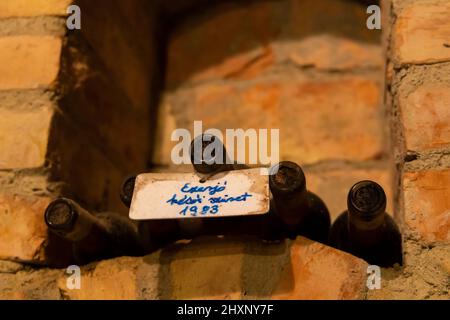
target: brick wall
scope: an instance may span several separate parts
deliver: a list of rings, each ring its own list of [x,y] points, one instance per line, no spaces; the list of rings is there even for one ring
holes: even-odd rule
[[[383,34],[365,29],[366,9],[355,1],[324,0],[236,1],[225,4],[214,1],[206,7],[201,0],[178,0],[157,8],[146,1],[78,1],[83,13],[82,31],[67,32],[64,27],[65,8],[72,1],[4,1],[0,3],[0,59],[10,62],[0,65],[0,144],[5,152],[0,153],[0,298],[13,299],[315,299],[448,299],[450,266],[449,219],[450,154],[449,109],[450,64],[448,2],[443,0],[383,0]],[[248,239],[198,239],[190,243],[178,243],[141,258],[122,257],[82,266],[82,290],[67,290],[65,269],[33,268],[29,262],[66,266],[67,245],[49,237],[41,215],[48,201],[61,194],[70,195],[92,209],[124,210],[117,197],[120,180],[128,173],[144,171],[151,159],[157,170],[176,170],[170,163],[170,132],[176,128],[192,129],[193,120],[203,120],[204,128],[280,128],[281,157],[300,163],[306,170],[308,188],[324,198],[333,219],[345,209],[349,186],[362,179],[377,180],[388,193],[388,210],[400,224],[404,239],[405,266],[382,270],[382,290],[365,290],[367,264],[360,259],[303,238],[276,245],[261,244]],[[170,30],[166,39],[157,20],[158,15]],[[165,68],[158,48],[167,45]],[[157,90],[164,85],[161,101]]]
[[[396,218],[401,227],[403,235],[404,263],[402,270],[386,270],[383,289],[369,293],[369,299],[449,299],[448,283],[450,255],[449,239],[450,235],[449,171],[450,165],[449,156],[450,100],[448,96],[450,50],[445,46],[450,32],[450,23],[445,13],[450,9],[448,1],[394,0],[383,2],[384,10],[384,40],[386,56],[386,81],[385,102],[389,111],[392,137],[392,152],[396,169],[394,190]]]
[[[445,14],[450,11],[450,4],[445,1],[436,1],[392,1],[391,23],[392,27],[388,41],[388,81],[387,102],[390,106],[393,119],[394,149],[398,171],[398,187],[399,208],[402,212],[402,219],[407,235],[429,244],[450,242],[450,204],[448,195],[450,191],[450,148],[450,49],[447,42],[450,34],[450,23]]]
[[[64,21],[63,17],[68,1],[52,1],[45,5],[43,1],[37,1],[29,7],[25,1],[3,1],[0,5],[0,58],[2,62],[0,69],[0,143],[2,151],[0,158],[0,175],[1,179],[0,198],[0,258],[42,262],[46,260],[45,249],[47,238],[47,230],[42,218],[42,213],[50,199],[59,192],[60,187],[48,180],[49,173],[46,159],[52,122],[57,110],[57,103],[54,96],[57,87],[61,53],[64,39]]]
[[[50,200],[59,195],[69,195],[94,210],[108,209],[124,212],[117,196],[120,184],[128,173],[145,170],[150,154],[152,89],[156,71],[154,43],[154,9],[144,1],[96,1],[97,10],[92,10],[90,1],[77,1],[82,8],[82,30],[68,32],[65,27],[67,6],[73,2],[67,0],[35,1],[7,0],[0,3],[0,84],[0,201],[0,258],[38,263],[56,263],[49,254],[53,249],[43,219],[43,211]]]
[[[450,4],[446,1],[392,1],[392,27],[389,40],[388,89],[388,102],[392,109],[395,139],[395,152],[397,165],[400,169],[398,179],[400,187],[398,190],[399,204],[403,212],[403,220],[407,232],[428,244],[439,242],[450,242],[450,218],[448,197],[450,185],[449,175],[450,119],[450,50],[447,43],[450,32],[450,24],[444,14],[450,10]]]
[[[178,127],[193,131],[193,120],[203,120],[203,129],[212,128],[224,129],[280,128],[280,159],[296,161],[307,169],[308,188],[322,196],[331,210],[333,218],[345,210],[347,190],[357,181],[367,178],[379,181],[390,196],[391,179],[386,111],[382,102],[383,89],[383,60],[380,31],[367,30],[365,7],[355,2],[330,0],[308,1],[284,0],[243,3],[220,4],[187,17],[169,34],[166,85],[160,112],[158,144],[154,157],[155,164],[171,167],[170,152],[176,142],[170,142],[171,131]],[[392,197],[389,196],[389,207],[392,214]]]

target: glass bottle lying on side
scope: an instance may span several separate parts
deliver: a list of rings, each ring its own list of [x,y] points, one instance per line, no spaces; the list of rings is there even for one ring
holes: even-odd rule
[[[133,256],[143,255],[144,251],[138,232],[136,224],[128,218],[116,213],[105,212],[93,214],[84,209],[74,201],[66,198],[59,198],[49,204],[45,212],[45,221],[50,231],[63,238],[72,242],[72,249],[75,262],[79,264],[85,264],[93,261],[111,258],[124,255]]]
[[[397,226],[393,219],[386,212],[386,196],[384,191],[381,186],[372,181],[365,180],[357,183],[350,189],[347,200],[347,204],[348,210],[341,214],[336,220],[331,228],[329,240],[330,245],[338,249],[345,251],[363,259],[369,263],[375,265],[382,267],[390,267],[397,263],[402,265],[402,244],[401,235]]]
[[[138,228],[138,233],[147,253],[158,249],[168,244],[181,239],[180,232],[180,228],[176,219],[157,219],[155,220],[143,220],[137,222]],[[124,181],[120,194],[121,200],[126,207],[130,208],[131,203],[134,191],[136,176],[131,176]]]

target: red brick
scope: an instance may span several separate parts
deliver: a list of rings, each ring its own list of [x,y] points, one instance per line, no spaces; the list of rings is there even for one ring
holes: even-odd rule
[[[247,129],[252,128],[280,128],[280,155],[282,159],[287,159],[304,164],[332,159],[362,161],[375,158],[383,153],[383,132],[379,102],[380,89],[378,84],[369,78],[358,76],[341,76],[336,78],[330,77],[309,80],[303,77],[269,78],[260,81],[202,85],[177,91],[167,96],[165,102],[166,118],[162,123],[173,123],[173,117],[177,127],[192,130],[194,120],[203,120],[203,129],[216,128],[221,130],[237,128]],[[160,139],[171,147],[159,145],[160,150],[169,150],[176,144],[170,142],[170,133],[167,127],[166,132],[160,131]],[[161,164],[169,164],[169,158],[161,159],[168,162]]]
[[[402,64],[411,63],[415,64],[426,63],[432,63],[450,60],[450,49],[445,45],[450,45],[449,41],[450,33],[450,21],[448,17],[448,12],[450,12],[450,2],[435,0],[431,0],[418,3],[412,2],[405,8],[397,13],[397,17],[393,32],[394,52],[394,56],[397,62]]]
[[[424,151],[442,148],[450,146],[450,85],[442,84],[426,84],[420,86],[413,92],[406,97],[400,97],[401,118],[403,125],[407,150],[420,151]]]
[[[47,228],[44,221],[44,211],[51,199],[47,197],[28,196],[11,193],[0,193],[0,259],[40,262],[44,262],[45,258],[45,254],[44,250],[47,237]]]
[[[271,298],[274,299],[317,300],[363,299],[365,294],[367,274],[367,263],[362,260],[351,255],[309,240],[304,238],[297,238],[290,248],[290,262],[285,268],[279,284]]]
[[[165,284],[170,287],[170,295],[161,297],[165,299],[239,299],[244,288],[241,281],[241,275],[244,256],[245,244],[241,241],[223,241],[212,239],[208,241],[201,239],[195,241],[191,244],[184,245],[180,251],[175,253],[170,259],[170,272],[169,283]]]
[[[248,4],[226,4],[208,11],[199,17],[195,16],[179,26],[169,40],[168,57],[167,87],[173,88],[185,83],[195,83],[220,79],[249,79],[259,75],[277,64],[284,64],[290,61],[302,66],[311,66],[321,69],[343,70],[360,67],[382,67],[381,47],[376,45],[378,40],[377,32],[363,28],[355,28],[354,25],[364,25],[367,18],[364,11],[356,3],[343,1],[325,0],[303,1],[287,0],[272,2],[256,2]],[[312,36],[318,34],[331,34],[334,36]],[[374,45],[367,45],[363,43],[374,43]]]
[[[0,38],[0,61],[5,62],[0,65],[0,90],[15,89],[28,89],[44,87],[48,87],[55,81],[59,71],[62,40],[59,38],[51,36],[27,36],[12,36]]]
[[[320,36],[312,36],[297,42],[289,42],[280,44],[281,48],[292,62],[301,66],[312,66],[320,70],[350,70],[355,68],[368,67],[383,67],[383,61],[382,48],[378,44],[366,45],[351,39],[342,38],[326,35]]]
[[[403,179],[404,204],[405,216],[405,222],[408,228],[428,243],[439,242],[450,242],[450,170],[427,170],[418,172],[405,172]]]
[[[367,264],[363,261],[350,255],[312,241],[299,237],[296,241],[277,244],[265,244],[255,241],[203,238],[183,246],[179,246],[174,255],[166,254],[170,268],[169,283],[165,284],[169,294],[161,297],[168,299],[239,299],[243,298],[262,299],[361,299],[364,293],[366,281],[365,279]]]
[[[280,32],[281,25],[275,23],[273,15],[276,11],[277,4],[269,3],[256,3],[244,7],[228,5],[212,12],[208,18],[199,23],[184,26],[176,31],[170,39],[168,53],[168,69],[167,82],[170,86],[178,84],[187,80],[194,81],[200,81],[220,77],[228,77],[240,72],[250,64],[268,55],[273,56],[270,48],[264,48],[270,38]]]
[[[43,166],[45,162],[51,122],[53,111],[51,103],[35,110],[28,110],[0,109],[0,149],[3,151],[0,154],[0,169],[30,168]]]
[[[4,274],[0,273],[0,299],[5,300],[57,300],[61,299],[61,295],[58,289],[56,282],[57,278],[62,272],[62,270],[48,269],[43,269],[37,270],[29,269],[24,271],[20,271],[14,274]]]
[[[138,258],[124,257],[103,261],[81,268],[81,288],[74,290],[67,288],[67,284],[68,274],[61,275],[56,283],[58,287],[65,299],[76,300],[126,300],[153,299],[157,298],[159,265],[151,259],[158,256],[157,252],[150,257]],[[154,263],[147,263],[144,261],[153,261]]]
[[[341,77],[337,79],[300,83],[286,89],[287,93],[282,98],[279,109],[280,125],[280,133],[281,147],[282,158],[304,163],[312,163],[324,160],[332,159],[362,161],[379,157],[383,152],[383,130],[381,122],[380,97],[380,85],[373,80],[354,76],[356,77]]]
[[[27,17],[47,15],[65,15],[67,8],[73,1],[73,0],[7,0],[0,2],[0,18],[21,17]]]

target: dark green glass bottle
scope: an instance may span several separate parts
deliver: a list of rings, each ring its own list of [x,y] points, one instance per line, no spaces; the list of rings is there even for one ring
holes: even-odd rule
[[[139,238],[136,225],[131,221],[125,217],[115,213],[104,212],[106,213],[91,214],[74,201],[66,198],[59,198],[49,204],[45,212],[45,221],[50,231],[63,238],[69,240],[72,244],[73,255],[76,263],[83,264],[93,261],[111,258],[124,255],[133,256],[137,256],[143,254],[143,248]]]
[[[347,204],[348,210],[341,214],[336,220],[331,228],[329,240],[331,246],[352,254],[365,260],[370,264],[377,265],[381,267],[390,267],[397,263],[402,265],[402,244],[401,235],[397,226],[393,219],[386,212],[386,196],[384,190],[380,185],[372,181],[366,180],[357,183],[350,189],[347,200]]]
[[[218,137],[210,134],[203,134],[193,139],[190,149],[191,162],[195,171],[201,176],[199,183],[210,176],[221,172],[234,170],[238,168],[244,169],[248,166],[230,164],[229,158],[225,147]],[[217,216],[215,217],[187,219],[183,223],[185,227],[189,225],[193,226],[197,226],[195,235],[239,235],[255,233],[255,229],[249,232],[249,220],[242,216],[223,217]],[[208,147],[213,148],[216,143],[216,148],[209,152]]]
[[[175,219],[156,219],[154,220],[145,220],[137,222],[139,236],[142,242],[146,252],[151,252],[160,248],[167,244],[181,239],[180,230],[178,223]],[[129,208],[130,207],[134,191],[136,176],[130,176],[123,182],[121,190],[120,197],[125,206]]]
[[[272,196],[271,210],[269,214],[272,225],[271,229],[275,232],[279,232],[285,237],[293,239],[300,235],[319,242],[323,243],[327,242],[330,226],[330,216],[327,208],[323,201],[315,194],[307,190],[306,185],[306,179],[303,171],[300,166],[293,162],[288,161],[284,161],[276,165],[271,170],[278,168],[277,173],[269,175],[269,183]]]

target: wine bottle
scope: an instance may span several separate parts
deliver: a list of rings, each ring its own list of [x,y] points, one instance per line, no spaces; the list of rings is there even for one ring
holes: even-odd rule
[[[69,240],[72,244],[73,255],[76,263],[81,264],[85,264],[93,261],[111,258],[124,255],[133,256],[137,256],[143,254],[143,248],[139,238],[136,225],[127,218],[115,213],[104,212],[93,215],[72,200],[64,198],[59,198],[50,203],[46,209],[45,214],[45,221],[50,231],[63,238]]]
[[[272,230],[277,233],[281,233],[283,237],[294,239],[299,235],[323,243],[327,242],[330,226],[330,216],[327,208],[323,201],[315,194],[307,190],[306,185],[306,179],[303,171],[300,166],[293,162],[289,161],[283,161],[272,167],[271,170],[277,169],[276,173],[269,175],[269,184],[272,195],[271,209],[268,214],[273,225]]]
[[[225,147],[218,137],[210,134],[201,134],[192,140],[189,151],[192,165],[195,171],[200,175],[199,182],[202,183],[209,177],[226,170],[232,170],[232,166],[227,164],[227,155]],[[202,235],[214,235],[223,233],[223,230],[226,230],[226,221],[219,217],[220,218],[192,218],[182,219],[178,221],[182,238],[189,239]]]
[[[196,172],[206,175],[211,175],[219,172],[233,169],[233,166],[229,164],[227,152],[225,147],[218,137],[210,134],[202,134],[193,139],[191,143],[189,153],[190,151],[191,162]]]
[[[366,180],[357,183],[350,189],[347,199],[347,210],[338,217],[331,228],[329,240],[331,246],[352,254],[363,259],[369,263],[375,265],[382,267],[389,267],[394,265],[395,263],[402,264],[402,252],[401,235],[397,226],[393,219],[386,212],[386,196],[382,187],[375,182]]]
[[[180,230],[179,226],[176,220],[172,219],[157,219],[153,220],[146,220],[137,222],[139,236],[142,242],[146,252],[151,252],[160,248],[167,244],[181,239]],[[130,176],[123,182],[120,194],[120,198],[126,207],[130,207],[134,191],[136,176]]]
[[[199,182],[208,177],[221,172],[243,169],[249,168],[244,164],[231,163],[224,145],[216,136],[208,134],[202,134],[194,139],[191,144],[190,150],[191,160],[194,170],[202,176]],[[195,225],[197,226],[195,235],[209,235],[213,236],[220,235],[228,236],[233,235],[262,235],[261,230],[263,223],[257,216],[233,216],[229,217],[214,217],[206,218],[186,219],[183,223],[190,226]]]

